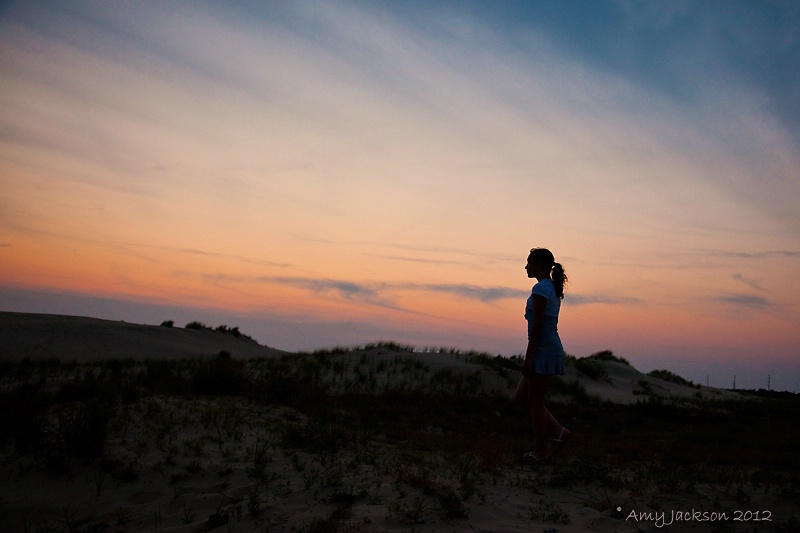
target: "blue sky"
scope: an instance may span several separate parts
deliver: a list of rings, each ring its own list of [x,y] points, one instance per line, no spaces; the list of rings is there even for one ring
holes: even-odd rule
[[[800,9],[793,2],[26,2],[5,2],[0,12],[0,291],[3,310],[63,312],[156,323],[165,318],[234,323],[266,344],[292,350],[386,339],[419,345],[441,345],[511,354],[525,350],[520,308],[531,285],[521,271],[528,248],[548,245],[572,277],[560,327],[568,351],[579,356],[610,348],[644,370],[667,367],[697,381],[716,374],[721,385],[734,374],[751,376],[758,387],[769,373],[785,377],[787,388],[799,389],[800,302],[800,145]]]

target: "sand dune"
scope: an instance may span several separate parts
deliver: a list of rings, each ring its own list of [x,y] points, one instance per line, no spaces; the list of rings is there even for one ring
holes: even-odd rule
[[[0,358],[13,360],[58,358],[64,361],[86,362],[107,359],[137,359],[152,358],[177,359],[213,356],[224,350],[238,358],[270,357],[286,353],[257,343],[245,337],[236,337],[206,329],[190,329],[137,324],[86,317],[40,314],[0,312]]]
[[[626,364],[613,361],[603,361],[599,362],[605,369],[608,377],[602,379],[594,380],[583,374],[573,367],[568,368],[566,379],[574,379],[583,385],[588,393],[602,400],[617,403],[634,403],[650,397],[672,398],[677,400],[688,399],[726,400],[740,398],[741,394],[729,390],[697,385],[692,387],[668,381],[647,375]]]
[[[345,532],[471,531],[475,532],[702,531],[753,529],[753,520],[740,524],[680,515],[678,522],[661,529],[678,512],[727,512],[731,518],[737,509],[767,513],[791,530],[796,501],[782,497],[788,487],[777,476],[766,486],[740,481],[736,490],[725,485],[730,468],[713,466],[723,481],[695,483],[647,461],[587,462],[595,439],[604,438],[611,450],[619,429],[597,427],[597,407],[572,409],[586,420],[571,420],[586,433],[575,440],[564,458],[544,466],[506,459],[510,452],[478,434],[466,436],[476,449],[467,453],[409,444],[429,438],[465,438],[446,426],[448,421],[423,404],[420,424],[411,435],[372,434],[363,421],[346,430],[357,439],[330,447],[323,439],[344,430],[336,413],[353,413],[342,406],[327,406],[322,415],[281,404],[254,401],[238,396],[147,395],[126,404],[110,423],[101,460],[67,460],[60,456],[18,454],[8,441],[0,458],[0,531],[195,531]],[[267,358],[275,363],[287,353],[219,332],[132,324],[81,317],[0,313],[0,340],[3,360],[54,358],[89,362],[112,358],[210,358],[225,349],[235,359]],[[402,353],[377,346],[359,352],[331,353],[325,356],[332,367],[345,369],[327,383],[333,390],[356,386],[361,378],[376,390],[386,390],[401,379],[421,389],[438,374],[455,383],[474,383],[481,402],[499,393],[488,411],[488,425],[510,422],[527,434],[526,420],[503,403],[502,395],[511,393],[519,374],[458,353]],[[681,385],[647,376],[620,361],[599,361],[606,375],[594,380],[571,367],[567,380],[578,380],[589,394],[607,402],[632,403],[655,397],[679,399],[726,399],[738,397],[734,392]],[[64,421],[81,421],[69,403],[57,414],[46,414],[53,424],[46,438],[56,438]],[[624,440],[624,445],[641,455],[635,443]],[[564,396],[561,410],[574,400]]]
[[[207,329],[202,330],[137,324],[86,317],[0,312],[0,359],[18,361],[25,358],[38,359],[58,358],[64,361],[88,362],[109,359],[144,359],[149,358],[175,360],[214,356],[224,350],[237,360],[287,355],[287,352],[261,345],[246,337],[236,337]],[[604,379],[594,380],[571,367],[566,378],[579,381],[591,395],[605,401],[625,403],[637,402],[648,396],[686,398],[727,399],[739,397],[735,392],[703,386],[689,387],[648,376],[629,365],[611,361],[599,361],[608,374]],[[435,369],[447,367],[463,370],[471,364],[459,355],[444,353],[421,353],[416,356]],[[500,382],[491,384],[495,389],[509,386]]]

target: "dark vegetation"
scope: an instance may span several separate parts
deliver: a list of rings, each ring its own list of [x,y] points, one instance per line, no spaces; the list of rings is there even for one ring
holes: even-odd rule
[[[230,335],[234,337],[241,338],[252,339],[251,337],[240,332],[239,327],[230,327],[226,325],[220,325],[215,328],[208,326],[202,322],[198,321],[192,321],[186,324],[185,329],[194,330],[204,330],[213,331],[224,334]],[[161,323],[161,326],[173,328],[175,322],[171,320],[166,320]]]
[[[701,486],[720,486],[722,507],[736,509],[747,503],[744,487],[756,487],[796,501],[800,493],[800,425],[800,402],[797,395],[764,395],[737,401],[666,400],[651,396],[633,405],[606,404],[588,396],[577,383],[556,379],[552,389],[563,398],[553,409],[577,434],[562,457],[520,478],[521,457],[530,447],[529,419],[509,402],[508,395],[518,377],[521,359],[437,348],[425,351],[455,355],[472,365],[431,367],[407,346],[380,342],[355,349],[339,348],[272,359],[238,360],[225,352],[204,360],[113,360],[83,364],[56,360],[3,362],[0,401],[0,445],[32,460],[39,470],[59,476],[89,464],[118,483],[132,482],[140,473],[139,461],[107,454],[108,437],[134,407],[146,402],[150,419],[163,415],[156,398],[172,398],[209,401],[234,398],[256,407],[288,409],[297,414],[264,428],[270,438],[247,449],[256,490],[265,490],[281,473],[271,467],[270,457],[279,448],[305,473],[307,486],[318,484],[330,511],[305,525],[307,531],[352,531],[351,510],[354,504],[370,498],[367,491],[342,487],[343,469],[335,459],[345,453],[355,464],[391,472],[399,498],[383,502],[397,519],[415,528],[431,511],[453,521],[468,515],[468,503],[481,483],[514,483],[539,487],[563,487],[587,493],[587,505],[612,514],[620,499],[655,493],[696,494]],[[569,362],[594,380],[608,377],[601,361],[627,362],[608,351]],[[556,504],[531,508],[531,517],[566,524],[570,516]],[[257,517],[264,494],[255,491],[243,504]],[[789,530],[798,523],[793,516],[776,517],[775,528]],[[189,461],[172,479],[194,475],[201,466]],[[318,471],[301,461],[302,453],[316,457]],[[664,370],[650,375],[672,381],[683,379]],[[202,453],[204,441],[185,445]],[[216,330],[230,335],[239,329],[221,326]],[[228,441],[239,430],[228,428]],[[274,491],[273,498],[290,496]],[[98,475],[98,495],[103,485]]]
[[[612,351],[608,350],[598,352],[585,358],[592,361],[609,361],[614,362],[621,363],[630,367],[630,363],[624,358],[614,355]]]
[[[699,386],[688,380],[677,375],[672,372],[665,369],[660,369],[649,372],[647,375],[653,377],[666,381],[679,384],[688,387],[699,388]]]

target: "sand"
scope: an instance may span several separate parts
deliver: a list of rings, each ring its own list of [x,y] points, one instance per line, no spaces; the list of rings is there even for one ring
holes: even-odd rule
[[[8,360],[59,358],[64,361],[74,360],[84,362],[108,359],[141,359],[146,358],[187,359],[217,355],[221,351],[226,351],[239,358],[272,357],[287,353],[261,345],[249,339],[216,332],[209,329],[202,330],[137,324],[86,317],[40,314],[0,312],[0,358]]]
[[[618,492],[593,482],[576,489],[543,484],[536,464],[524,464],[477,477],[470,482],[468,496],[455,498],[451,515],[431,504],[464,489],[463,474],[448,468],[441,457],[405,456],[402,442],[373,438],[330,454],[309,452],[283,444],[278,429],[289,424],[302,425],[305,415],[290,408],[249,403],[241,398],[197,398],[160,396],[140,398],[129,407],[125,417],[112,426],[105,453],[113,464],[75,464],[61,474],[39,468],[34,458],[17,456],[10,445],[4,448],[0,488],[0,531],[327,531],[469,531],[473,532],[692,531],[739,530],[771,525],[767,522],[732,523],[710,513],[734,511],[739,504],[734,490],[720,492],[719,487],[696,487],[692,495],[664,494],[645,488],[637,494]],[[216,332],[131,324],[83,317],[0,313],[0,339],[3,359],[46,358],[86,361],[114,358],[175,358],[210,357],[224,350],[238,358],[279,357],[287,353]],[[616,403],[641,401],[643,393],[679,398],[735,398],[734,392],[701,387],[686,387],[646,376],[626,364],[607,362],[608,379],[595,381],[575,374],[591,394]],[[796,505],[764,490],[746,486],[749,501],[746,509],[784,516]],[[436,369],[470,372],[477,371],[459,354],[416,354]],[[504,390],[511,395],[515,375],[485,383],[488,390]],[[331,517],[336,517],[336,528],[325,529]],[[373,357],[397,357],[376,352]]]

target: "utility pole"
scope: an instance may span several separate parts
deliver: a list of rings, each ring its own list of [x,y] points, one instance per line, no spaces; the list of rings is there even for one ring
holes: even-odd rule
[[[733,390],[736,390],[736,375],[734,375],[733,378]]]

